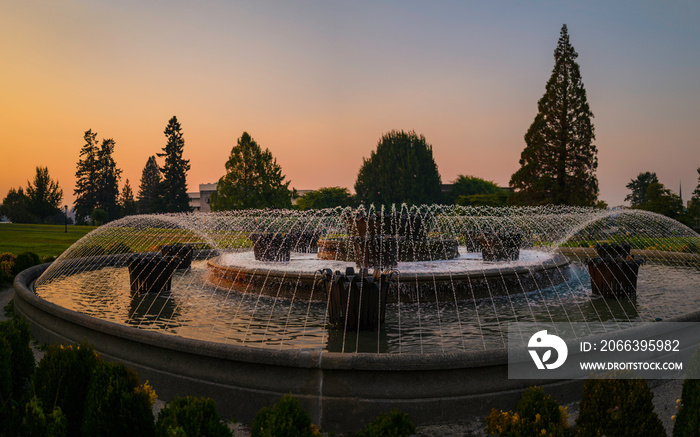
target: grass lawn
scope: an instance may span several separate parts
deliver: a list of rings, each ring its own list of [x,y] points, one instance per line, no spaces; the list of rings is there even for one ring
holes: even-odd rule
[[[10,223],[0,223],[0,253],[10,252],[16,255],[25,252],[30,251],[35,253],[41,257],[54,256],[58,256],[66,249],[76,241],[94,229],[96,228],[92,226],[68,226],[66,234],[63,225],[16,224]]]

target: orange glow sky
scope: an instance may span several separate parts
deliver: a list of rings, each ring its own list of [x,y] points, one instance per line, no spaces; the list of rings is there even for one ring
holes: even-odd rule
[[[523,135],[533,120],[553,66],[553,54],[562,24],[567,22],[595,120],[599,162],[600,197],[612,206],[623,204],[627,183],[641,171],[655,171],[666,186],[676,192],[682,180],[685,201],[697,184],[700,164],[700,6],[694,1],[543,1],[539,2],[401,1],[366,2],[290,1],[114,2],[69,0],[57,2],[0,0],[0,200],[11,187],[25,186],[38,166],[47,166],[52,177],[59,180],[69,206],[73,202],[74,174],[84,132],[91,128],[101,138],[115,138],[117,164],[136,192],[146,158],[160,152],[165,143],[163,131],[169,118],[176,114],[184,129],[186,158],[191,160],[187,189],[196,190],[199,184],[218,181],[235,140],[245,131],[275,156],[292,186],[300,190],[339,185],[352,189],[363,157],[368,157],[382,134],[393,129],[415,130],[431,143],[444,184],[465,173],[507,185],[524,147]]]

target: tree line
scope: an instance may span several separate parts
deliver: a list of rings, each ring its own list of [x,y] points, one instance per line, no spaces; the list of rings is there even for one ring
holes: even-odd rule
[[[127,178],[120,192],[119,185],[121,174],[113,158],[115,143],[113,139],[104,139],[98,145],[97,134],[89,130],[85,133],[76,172],[74,212],[78,223],[94,222],[101,223],[129,215],[140,213],[144,214],[163,212],[187,212],[191,210],[187,193],[186,174],[190,167],[189,160],[183,159],[184,141],[181,124],[174,115],[168,122],[164,131],[166,143],[158,157],[165,158],[162,168],[158,165],[155,155],[149,157],[143,170],[137,198],[135,198],[130,182]]]
[[[166,143],[158,157],[164,158],[164,165],[159,167],[155,155],[149,157],[143,170],[137,198],[127,178],[120,190],[119,186],[122,170],[118,168],[114,158],[116,142],[111,138],[97,140],[98,134],[90,129],[85,132],[76,167],[75,200],[74,204],[75,222],[79,224],[100,224],[129,215],[165,212],[187,212],[191,210],[187,193],[186,174],[190,167],[189,160],[183,159],[184,141],[181,125],[174,115],[169,121],[164,131]],[[15,223],[63,223],[66,218],[60,208],[64,193],[58,182],[50,178],[47,167],[37,167],[35,179],[27,184],[27,188],[10,189],[0,208],[0,213]]]

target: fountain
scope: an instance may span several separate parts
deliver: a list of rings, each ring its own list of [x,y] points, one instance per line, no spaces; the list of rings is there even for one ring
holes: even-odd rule
[[[577,396],[581,381],[509,380],[507,376],[507,326],[509,322],[568,323],[595,322],[613,330],[625,329],[633,322],[700,320],[700,298],[695,291],[700,283],[700,235],[668,218],[644,211],[557,207],[520,208],[404,207],[389,208],[331,209],[319,211],[241,211],[205,214],[131,216],[102,226],[73,245],[56,262],[23,271],[16,280],[16,310],[31,321],[35,336],[42,341],[80,342],[86,338],[107,358],[125,361],[151,382],[164,400],[181,393],[212,397],[223,414],[248,422],[259,409],[290,392],[300,399],[315,423],[330,431],[355,431],[382,411],[398,406],[418,424],[460,422],[466,413],[486,415],[491,407],[511,408],[523,389],[536,383],[564,401]],[[105,247],[119,247],[106,254]]]

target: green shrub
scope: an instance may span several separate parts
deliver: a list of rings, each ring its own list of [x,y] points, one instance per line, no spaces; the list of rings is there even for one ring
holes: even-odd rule
[[[401,412],[396,408],[387,413],[380,413],[373,422],[365,426],[362,430],[357,433],[357,437],[401,437],[408,436],[415,434],[416,430],[409,417],[408,414]]]
[[[15,261],[12,273],[14,277],[15,276],[22,271],[26,269],[34,266],[40,264],[40,260],[37,254],[30,252],[25,252],[18,255]]]
[[[568,426],[568,415],[565,408],[560,406],[555,399],[545,393],[541,387],[530,387],[524,391],[517,404],[516,413],[500,411],[493,409],[486,420],[487,427],[486,434],[514,437],[539,435],[544,436],[571,436],[573,431]]]
[[[686,378],[683,383],[681,396],[677,414],[674,421],[673,434],[674,437],[680,437],[697,434],[700,429],[700,348],[693,355],[688,366]]]
[[[21,424],[20,433],[21,437],[62,437],[67,436],[67,422],[66,418],[62,413],[59,407],[55,407],[50,415],[45,414],[40,401],[36,397],[32,397],[25,407],[24,417]]]
[[[5,423],[5,417],[6,409],[12,399],[12,384],[11,361],[11,357],[12,351],[9,342],[4,338],[0,336],[0,423]]]
[[[13,318],[15,317],[14,306],[14,299],[11,299],[8,303],[3,309],[5,317],[9,318],[7,319]]]
[[[11,253],[2,253],[0,256],[0,281],[5,280],[10,281],[14,277],[13,272],[16,259],[15,255]]]
[[[137,374],[134,370],[127,367],[122,363],[102,362],[94,368],[85,403],[85,408],[81,430],[83,435],[94,437],[100,436],[105,437],[112,436],[149,437],[155,434],[154,420],[152,410],[152,405],[148,390],[145,385],[141,385]]]
[[[216,411],[214,401],[208,398],[184,397],[176,397],[166,407],[159,412],[156,424],[156,437],[170,437],[174,435],[184,435],[188,437],[200,437],[209,436],[213,437],[224,436],[231,436],[232,433]]]
[[[638,379],[589,379],[584,385],[583,394],[579,409],[579,415],[576,421],[577,429],[577,436],[597,436],[604,435],[608,437],[629,436],[666,436],[661,420],[654,411],[652,402],[653,394],[647,384],[646,380]]]
[[[293,398],[290,394],[286,394],[276,403],[271,407],[265,407],[258,412],[253,421],[251,427],[251,437],[296,437],[313,436],[314,432],[312,427],[311,420],[308,415],[303,409],[297,399]]]
[[[6,321],[0,322],[0,338],[5,338],[9,344],[11,349],[11,353],[10,360],[11,364],[12,396],[18,402],[23,401],[24,396],[28,393],[27,389],[36,365],[33,353],[30,346],[31,336],[28,323],[22,319],[17,318],[13,318]]]
[[[38,365],[33,380],[34,393],[43,405],[59,407],[67,419],[68,435],[74,436],[79,435],[80,429],[83,419],[85,403],[92,373],[101,360],[90,345],[85,342],[74,346],[53,345],[48,348]]]

